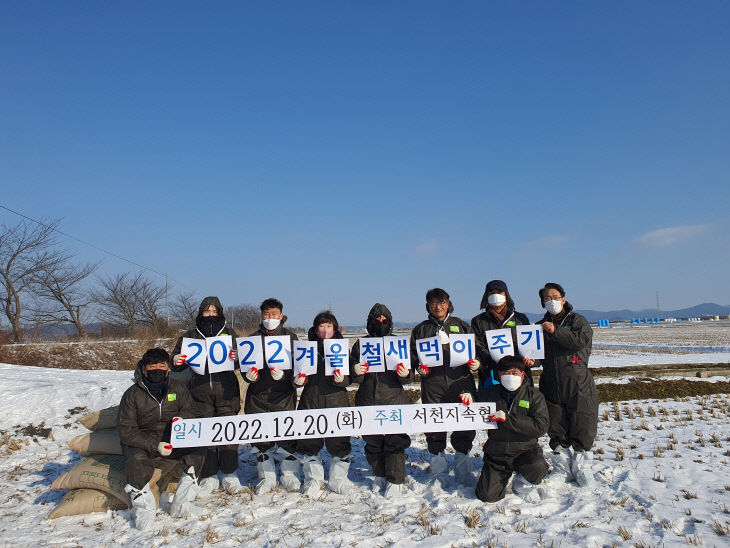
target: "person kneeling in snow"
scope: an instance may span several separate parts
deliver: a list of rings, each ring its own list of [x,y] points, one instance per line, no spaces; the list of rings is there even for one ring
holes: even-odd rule
[[[504,498],[506,487],[512,474],[516,472],[513,484],[513,492],[528,502],[538,502],[540,498],[536,487],[548,473],[548,467],[537,439],[548,432],[549,414],[544,396],[536,389],[525,382],[525,366],[521,358],[507,355],[498,362],[497,368],[500,384],[486,387],[483,393],[483,401],[496,403],[496,411],[489,419],[498,424],[497,430],[488,430],[488,439],[484,445],[484,463],[476,489],[476,496],[484,502],[495,502]]]
[[[146,351],[135,370],[134,383],[122,396],[119,409],[118,431],[125,460],[127,485],[124,490],[130,494],[132,505],[132,515],[137,529],[147,529],[155,522],[156,502],[150,488],[149,482],[160,459],[177,460],[184,470],[169,513],[176,518],[188,518],[197,514],[192,503],[198,491],[198,476],[205,459],[205,448],[189,448],[173,449],[170,440],[172,423],[179,419],[194,418],[196,414],[193,400],[185,384],[169,378],[168,353],[162,348],[154,348]]]

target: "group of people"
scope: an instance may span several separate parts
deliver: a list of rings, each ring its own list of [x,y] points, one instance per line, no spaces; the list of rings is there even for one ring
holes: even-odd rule
[[[317,373],[306,375],[272,367],[252,368],[242,376],[247,385],[244,407],[245,414],[295,410],[349,407],[347,386],[357,383],[356,406],[407,404],[404,386],[420,376],[422,403],[472,403],[476,401],[495,402],[496,408],[489,420],[497,424],[484,445],[483,467],[474,492],[482,502],[500,501],[513,474],[513,492],[530,502],[540,501],[538,486],[550,470],[537,439],[547,433],[554,463],[551,474],[584,487],[592,482],[587,456],[596,434],[598,403],[595,385],[587,368],[593,332],[585,318],[573,311],[560,284],[547,283],[538,293],[546,313],[542,321],[546,357],[540,361],[519,357],[517,350],[496,362],[490,356],[484,332],[511,327],[516,345],[516,326],[530,324],[526,316],[518,312],[503,280],[491,280],[486,286],[480,307],[485,310],[469,323],[455,316],[448,292],[436,287],[426,293],[427,319],[412,329],[410,363],[399,363],[396,369],[373,373],[361,358],[358,340],[350,351],[350,374],[325,375],[324,340],[342,338],[338,322],[330,310],[316,314],[307,338],[318,343]],[[236,333],[227,325],[219,298],[207,296],[200,305],[195,326],[181,336],[171,354],[160,348],[148,350],[137,365],[134,385],[125,392],[120,405],[119,432],[126,463],[127,486],[137,527],[145,528],[153,523],[156,507],[149,484],[157,463],[174,459],[181,466],[182,476],[170,510],[172,517],[190,517],[197,512],[193,501],[220,487],[231,494],[240,492],[237,445],[180,449],[170,443],[172,424],[179,419],[236,415],[240,410],[240,389],[234,371],[210,372],[206,364],[204,372],[191,375],[188,384],[170,378],[169,371],[185,371],[187,355],[181,353],[183,338],[234,337],[230,358],[235,359]],[[330,437],[253,444],[258,478],[255,493],[266,493],[278,486],[314,497],[325,487],[325,472],[320,453],[325,445],[331,458],[326,486],[335,493],[345,493],[353,487],[348,477],[352,449],[349,437]],[[383,497],[396,497],[404,489],[406,453],[412,439],[406,434],[364,435],[366,457]],[[475,334],[476,357],[458,367],[429,367],[419,362],[415,341],[437,336],[442,344],[443,363],[449,363],[449,334]],[[466,486],[473,482],[471,451],[476,431],[452,432],[454,480]],[[272,298],[261,303],[261,324],[253,335],[268,336],[287,335],[294,341],[297,334],[286,328],[282,302]],[[425,433],[430,459],[430,481],[444,485],[450,471],[445,452],[448,432]],[[367,333],[374,338],[393,334],[393,316],[385,304],[376,303],[367,315]],[[539,390],[533,386],[532,367],[543,366]],[[297,388],[302,390],[297,405]]]

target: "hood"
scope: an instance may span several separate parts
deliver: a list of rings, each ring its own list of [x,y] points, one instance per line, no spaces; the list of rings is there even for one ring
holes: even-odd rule
[[[507,300],[506,305],[509,310],[514,310],[515,308],[514,303],[511,297],[508,289],[506,283],[501,280],[492,280],[487,283],[481,300],[480,307],[482,309],[487,310],[489,306],[488,303],[488,293],[493,290],[504,291]]]
[[[214,296],[208,296],[203,299],[199,307],[198,312],[196,319],[196,322],[200,321],[202,318],[203,311],[211,305],[215,307],[220,317],[225,319],[223,308],[220,301],[218,297]]]
[[[376,303],[371,309],[368,315],[367,322],[367,331],[370,336],[376,336],[373,334],[374,320],[381,315],[387,317],[388,327],[387,335],[392,334],[393,325],[392,314],[385,304]]]

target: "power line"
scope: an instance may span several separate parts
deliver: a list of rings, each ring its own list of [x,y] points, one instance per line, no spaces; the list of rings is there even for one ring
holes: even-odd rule
[[[83,240],[42,222],[0,204],[0,208],[33,222],[39,225],[52,230],[68,238],[93,248],[103,253],[118,259],[136,266],[142,269],[156,274],[163,277],[167,277],[167,274],[158,271],[152,268],[143,265],[100,247],[92,243]],[[169,279],[187,289],[191,289],[184,284],[170,277]]]

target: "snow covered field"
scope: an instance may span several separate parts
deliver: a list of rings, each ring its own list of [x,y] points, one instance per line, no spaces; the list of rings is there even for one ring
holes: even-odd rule
[[[64,445],[71,438],[86,431],[68,411],[79,406],[93,411],[116,403],[130,383],[131,372],[48,369],[0,364],[3,381],[0,390],[0,429],[21,446],[10,453],[6,442],[0,449],[4,454],[0,466],[0,545],[17,546],[181,546],[209,544],[224,546],[525,546],[730,546],[730,398],[726,395],[692,398],[682,401],[638,401],[619,404],[619,421],[612,406],[602,406],[593,466],[597,485],[591,490],[549,480],[544,483],[545,498],[539,505],[526,504],[509,492],[499,504],[483,504],[473,496],[473,490],[454,487],[432,490],[427,481],[427,453],[423,436],[416,436],[408,453],[408,492],[399,501],[387,501],[371,489],[373,478],[368,472],[361,440],[354,440],[354,461],[350,476],[356,487],[348,498],[323,491],[319,501],[280,491],[253,498],[248,493],[231,497],[220,493],[201,501],[207,512],[204,520],[176,521],[161,512],[157,531],[141,533],[130,527],[129,510],[48,520],[44,519],[64,493],[47,488],[54,479],[81,459]],[[244,485],[255,483],[255,464],[246,446],[241,446],[239,474]],[[52,427],[51,438],[24,436],[15,429],[30,425]],[[475,481],[481,466],[481,445],[486,435],[479,433],[473,455]]]

